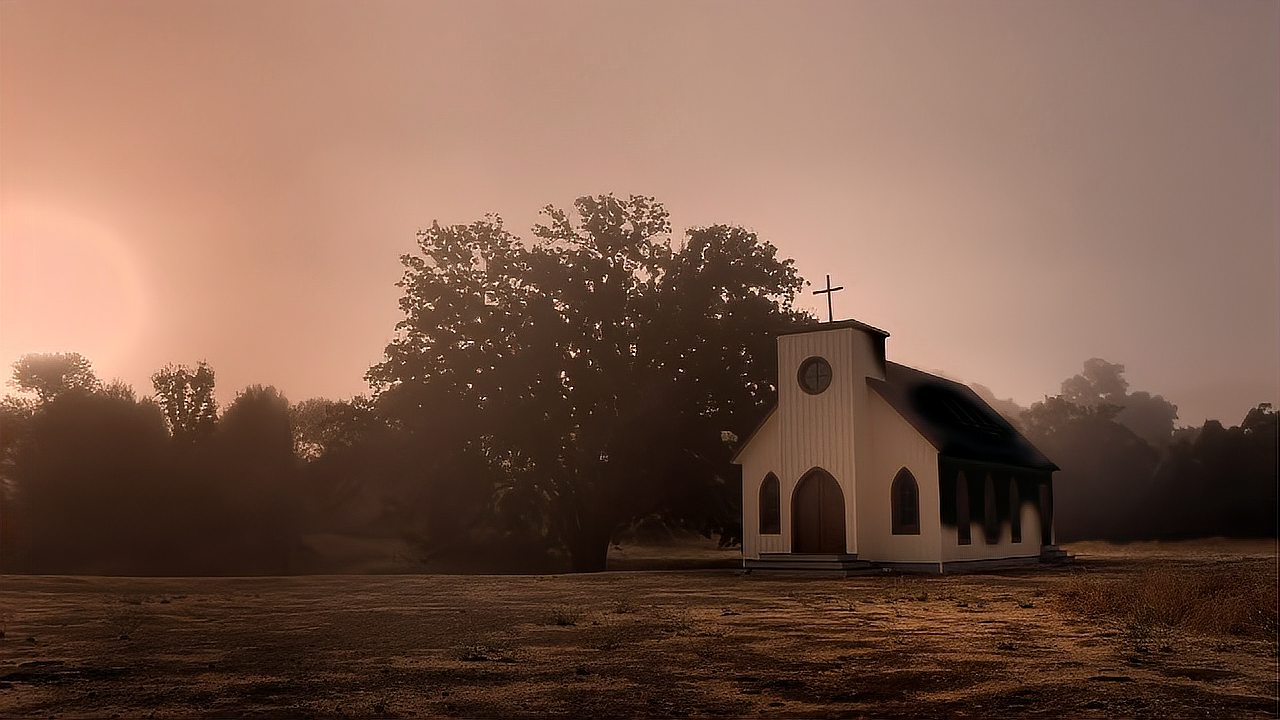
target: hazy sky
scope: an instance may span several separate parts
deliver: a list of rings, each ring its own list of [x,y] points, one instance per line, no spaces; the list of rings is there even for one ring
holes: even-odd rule
[[[1093,355],[1126,364],[1133,387],[1166,394],[1189,424],[1211,415],[1235,424],[1250,405],[1280,393],[1280,2],[864,2],[800,3],[297,2],[7,0],[0,10],[0,363],[30,351],[76,350],[90,357],[103,378],[120,377],[149,392],[149,373],[168,362],[211,361],[225,401],[247,383],[275,384],[292,399],[358,394],[398,321],[398,257],[430,221],[465,222],[494,210],[523,232],[543,205],[601,192],[652,194],[666,203],[678,228],[726,221],[756,229],[818,283],[826,272],[848,289],[836,296],[836,312],[886,328],[891,359],[986,385],[1025,404],[1044,396]]]

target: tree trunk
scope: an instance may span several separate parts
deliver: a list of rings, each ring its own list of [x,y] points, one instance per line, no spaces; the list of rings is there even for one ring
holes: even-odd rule
[[[608,552],[613,529],[602,523],[588,523],[579,526],[568,539],[566,543],[570,558],[571,572],[598,572],[606,569]]]

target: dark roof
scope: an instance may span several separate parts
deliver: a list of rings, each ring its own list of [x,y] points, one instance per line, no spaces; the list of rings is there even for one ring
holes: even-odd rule
[[[867,378],[868,385],[878,393],[943,455],[959,459],[1046,470],[1060,469],[1038,450],[1006,420],[990,407],[968,386],[889,361],[886,365],[886,379]]]
[[[786,335],[831,330],[849,328],[853,328],[873,333],[885,337],[889,336],[888,332],[853,319],[811,324],[790,328],[776,333],[780,335]]]
[[[736,464],[738,458],[745,450],[758,433],[777,410],[776,402],[765,415],[760,420],[744,439],[740,441],[738,446],[734,451],[730,459],[730,464]]]

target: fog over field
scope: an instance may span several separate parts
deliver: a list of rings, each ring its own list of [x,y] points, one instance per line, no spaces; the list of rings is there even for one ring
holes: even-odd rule
[[[901,362],[987,385],[1025,405],[1040,399],[1091,356],[1126,363],[1136,385],[1157,389],[1178,405],[1183,423],[1236,422],[1256,403],[1280,401],[1280,249],[1280,76],[1275,2],[971,3],[590,3],[206,2],[7,1],[0,8],[0,274],[0,364],[36,351],[78,351],[94,359],[101,374],[145,389],[158,366],[207,359],[219,370],[221,404],[250,383],[274,384],[294,400],[359,394],[397,319],[397,259],[432,222],[465,223],[495,211],[523,234],[543,207],[592,193],[653,194],[669,206],[677,231],[719,223],[740,224],[774,243],[808,281],[829,273],[846,287],[838,311],[890,330]],[[805,293],[799,306],[816,311],[826,303]]]
[[[463,716],[1276,717],[1280,441],[1280,0],[772,1],[0,0],[0,716]]]

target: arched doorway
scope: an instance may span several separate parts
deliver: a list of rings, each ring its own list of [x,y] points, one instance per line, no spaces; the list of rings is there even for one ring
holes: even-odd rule
[[[843,494],[836,480],[824,470],[816,468],[807,473],[800,481],[793,492],[792,507],[792,553],[844,554],[846,550],[845,535],[845,508]]]

